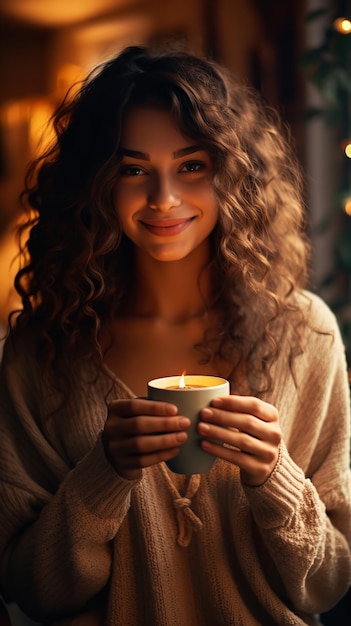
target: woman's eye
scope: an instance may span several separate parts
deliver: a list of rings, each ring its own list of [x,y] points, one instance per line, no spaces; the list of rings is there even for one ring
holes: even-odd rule
[[[180,171],[183,172],[189,172],[191,173],[200,171],[204,169],[205,169],[205,163],[197,161],[190,161],[192,162],[188,162],[183,165]]]
[[[125,165],[120,168],[120,176],[133,177],[137,177],[145,174],[144,170],[137,166]]]

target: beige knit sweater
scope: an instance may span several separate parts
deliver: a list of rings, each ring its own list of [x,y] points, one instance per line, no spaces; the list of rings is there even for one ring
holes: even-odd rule
[[[334,331],[334,337],[308,330],[307,351],[296,359],[296,387],[290,373],[279,361],[274,369],[274,389],[265,399],[278,407],[284,440],[276,469],[261,487],[243,487],[237,467],[218,459],[209,473],[190,477],[182,493],[177,490],[182,477],[172,474],[163,464],[144,470],[140,481],[128,481],[117,475],[105,457],[100,435],[106,416],[106,397],[128,397],[132,393],[118,380],[111,393],[111,381],[102,374],[95,382],[88,367],[70,372],[76,391],[53,415],[61,399],[44,389],[38,365],[33,357],[35,336],[24,338],[16,351],[9,341],[5,348],[0,383],[0,533],[1,593],[18,603],[31,617],[47,624],[81,615],[74,623],[84,626],[97,623],[115,626],[276,626],[319,623],[315,614],[329,609],[346,591],[350,581],[351,504],[349,460],[350,404],[344,351],[334,317],[324,303],[314,296],[310,319],[322,329]]]

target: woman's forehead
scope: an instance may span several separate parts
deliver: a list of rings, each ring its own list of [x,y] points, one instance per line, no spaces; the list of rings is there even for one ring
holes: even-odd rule
[[[151,108],[134,107],[130,110],[125,119],[122,127],[121,142],[122,147],[132,150],[139,150],[143,152],[148,152],[149,147],[156,146],[167,149],[172,152],[182,149],[194,143],[194,139],[187,136],[181,130],[173,114],[169,111]]]

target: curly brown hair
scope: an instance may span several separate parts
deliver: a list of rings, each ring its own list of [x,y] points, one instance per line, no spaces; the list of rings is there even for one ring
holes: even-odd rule
[[[214,166],[213,184],[220,208],[218,223],[213,234],[213,270],[216,288],[216,302],[223,314],[223,328],[217,354],[233,363],[231,378],[242,362],[250,370],[252,390],[258,393],[271,387],[270,370],[279,353],[281,336],[289,335],[289,361],[301,348],[301,334],[306,321],[295,296],[305,287],[308,271],[309,247],[305,234],[302,177],[288,131],[276,112],[265,104],[255,90],[238,82],[217,64],[182,51],[153,52],[143,47],[131,47],[92,71],[72,98],[67,96],[53,116],[56,139],[52,147],[29,166],[22,202],[32,213],[21,232],[30,227],[30,235],[22,250],[25,261],[16,278],[15,284],[24,307],[17,319],[20,326],[39,319],[47,365],[53,365],[62,347],[82,356],[95,358],[98,367],[103,357],[99,340],[100,323],[110,311],[118,312],[126,292],[131,264],[131,246],[119,228],[113,198],[113,192],[120,160],[120,137],[124,119],[133,106],[153,106],[172,111],[181,131],[208,150]]]

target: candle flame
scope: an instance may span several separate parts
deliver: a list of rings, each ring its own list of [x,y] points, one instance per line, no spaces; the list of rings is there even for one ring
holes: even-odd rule
[[[186,371],[184,371],[180,377],[179,382],[179,386],[178,384],[179,388],[180,388],[184,389],[186,385],[185,384],[185,377]]]

